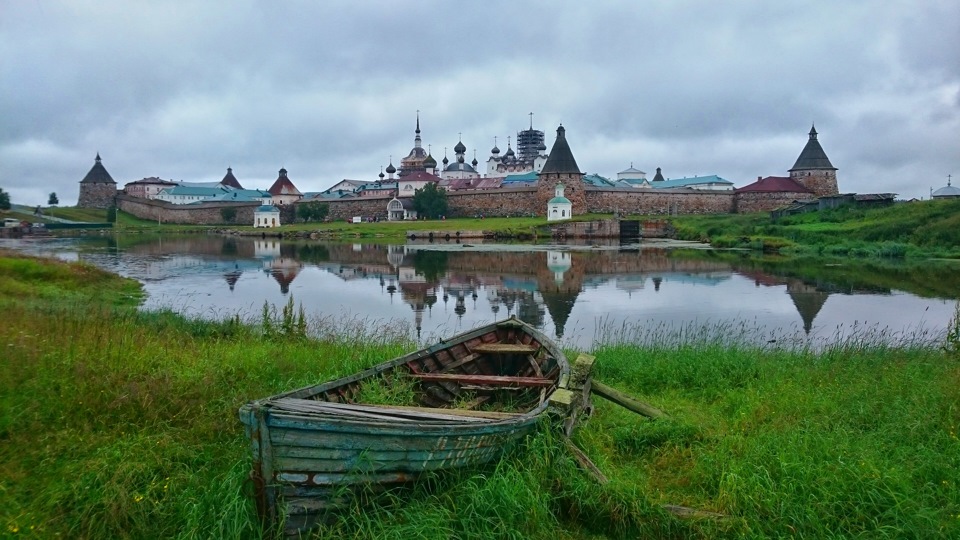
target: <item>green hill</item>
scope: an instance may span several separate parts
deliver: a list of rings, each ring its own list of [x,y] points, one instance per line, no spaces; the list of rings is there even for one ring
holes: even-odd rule
[[[935,200],[898,203],[890,207],[870,209],[847,207],[790,216],[774,221],[768,213],[735,215],[681,216],[672,219],[679,239],[708,241],[715,247],[738,247],[790,254],[907,257],[937,257],[960,258],[960,200]]]

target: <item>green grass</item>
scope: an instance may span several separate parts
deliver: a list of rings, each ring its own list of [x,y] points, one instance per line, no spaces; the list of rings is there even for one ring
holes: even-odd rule
[[[685,216],[672,218],[680,239],[708,241],[718,247],[737,247],[800,255],[902,258],[917,257],[939,257],[960,258],[960,200],[936,200],[897,204],[891,207],[870,209],[847,207],[832,210],[788,216],[774,222],[767,213],[735,215]]]
[[[649,402],[672,416],[653,423],[595,397],[596,413],[578,429],[574,438],[611,481],[603,486],[579,470],[549,425],[491,466],[430,477],[376,505],[363,503],[335,516],[318,538],[954,538],[960,535],[960,440],[960,331],[955,323],[943,347],[885,343],[880,336],[857,336],[819,351],[778,342],[761,347],[744,344],[735,325],[679,334],[624,328],[596,349],[598,379]],[[293,304],[256,320],[205,322],[166,312],[137,312],[125,301],[128,283],[118,278],[89,283],[88,267],[51,262],[11,267],[9,254],[0,256],[1,281],[28,284],[12,293],[0,288],[0,476],[0,534],[10,537],[59,538],[257,538],[263,536],[249,497],[247,444],[236,411],[246,401],[350,373],[412,349],[403,328],[377,321],[326,319],[306,321],[304,332]],[[728,519],[679,520],[663,510],[668,503],[723,513]],[[101,301],[82,292],[91,288],[110,291]]]
[[[43,213],[50,216],[73,221],[83,222],[102,223],[107,221],[107,211],[104,209],[69,207],[61,207],[47,207],[42,209]]]

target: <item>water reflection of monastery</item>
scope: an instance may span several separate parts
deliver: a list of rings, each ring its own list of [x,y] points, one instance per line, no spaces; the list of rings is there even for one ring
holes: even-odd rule
[[[388,303],[402,302],[410,307],[412,319],[418,332],[435,312],[461,320],[466,314],[483,310],[485,318],[498,319],[513,315],[542,328],[548,317],[560,338],[581,292],[608,286],[632,301],[635,294],[655,294],[672,283],[680,283],[687,287],[711,287],[731,279],[735,273],[752,279],[757,287],[784,286],[799,314],[805,331],[810,332],[815,318],[832,292],[850,292],[832,289],[826,284],[810,284],[798,278],[778,277],[759,270],[734,271],[728,262],[705,258],[690,259],[671,257],[667,251],[651,249],[608,250],[490,251],[432,251],[415,245],[333,244],[300,243],[271,239],[215,238],[198,243],[195,238],[183,246],[147,244],[129,249],[143,256],[156,249],[156,257],[148,257],[147,274],[158,279],[179,273],[214,272],[222,276],[230,290],[242,295],[239,282],[244,273],[265,273],[278,283],[282,295],[288,293],[291,285],[306,267],[317,268],[345,281],[369,282],[372,287],[378,287]]]

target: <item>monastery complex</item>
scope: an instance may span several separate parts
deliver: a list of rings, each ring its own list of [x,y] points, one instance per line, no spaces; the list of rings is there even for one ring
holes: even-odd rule
[[[481,172],[475,149],[469,162],[468,149],[460,139],[453,147],[453,159],[444,154],[440,163],[423,144],[418,113],[412,150],[395,167],[392,158],[375,180],[341,180],[321,193],[301,193],[283,168],[268,190],[244,189],[230,167],[221,181],[210,183],[175,182],[154,177],[128,182],[119,190],[97,154],[93,168],[80,183],[79,207],[105,207],[114,206],[141,218],[173,223],[206,224],[250,224],[260,227],[274,227],[297,220],[297,205],[316,201],[328,206],[328,219],[409,220],[418,218],[412,201],[415,192],[431,184],[446,191],[449,217],[545,216],[552,222],[587,213],[659,215],[760,212],[842,196],[838,190],[837,171],[821,146],[816,129],[811,127],[807,141],[787,176],[766,176],[740,188],[716,175],[667,180],[659,167],[652,179],[632,165],[612,179],[580,171],[563,125],[558,126],[549,153],[544,133],[531,127],[518,132],[502,153],[495,140]],[[892,201],[894,194],[880,194],[879,199]]]

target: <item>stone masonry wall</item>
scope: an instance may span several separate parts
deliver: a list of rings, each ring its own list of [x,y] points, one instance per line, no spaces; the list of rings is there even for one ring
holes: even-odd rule
[[[791,178],[797,181],[815,193],[817,197],[830,196],[839,194],[836,175],[836,171],[832,170],[821,170],[793,170],[790,172]]]
[[[451,217],[474,217],[482,215],[488,217],[510,217],[540,215],[546,215],[546,205],[542,208],[537,207],[536,196],[537,192],[536,188],[504,188],[506,189],[451,192],[447,194],[448,204]]]
[[[737,194],[735,201],[735,213],[767,212],[783,206],[788,205],[797,200],[809,200],[817,197],[811,193],[801,192],[775,192],[771,193],[755,192],[746,192]]]
[[[709,191],[642,189],[591,189],[586,192],[587,210],[591,213],[610,213],[655,215],[694,214],[709,214],[732,213],[734,209],[734,191]]]
[[[224,220],[221,213],[222,208],[231,207],[236,209],[236,217],[231,224],[246,225],[252,225],[254,221],[254,210],[259,207],[260,203],[235,203],[217,202],[186,205],[179,205],[153,199],[145,199],[133,197],[126,195],[117,195],[117,202],[118,208],[139,218],[166,223],[189,224],[200,225],[223,224]],[[291,205],[284,216],[285,209],[281,208],[281,223],[289,223],[292,216],[293,209]]]
[[[487,217],[526,216],[545,213],[545,208],[538,212],[535,198],[536,188],[508,188],[499,190],[455,191],[447,193],[448,207],[448,217],[474,217],[482,215]],[[334,220],[348,220],[356,215],[365,219],[376,217],[387,219],[387,205],[393,197],[370,198],[336,199],[328,202],[330,210],[328,216]]]
[[[587,212],[655,215],[740,213],[770,210],[798,199],[810,199],[810,194],[735,194],[731,191],[656,190],[648,189],[603,189],[587,188],[583,194]],[[512,217],[545,215],[546,207],[538,202],[539,195],[535,187],[448,192],[449,217]],[[119,209],[144,219],[186,224],[223,224],[221,208],[232,207],[238,209],[234,224],[253,224],[253,211],[259,203],[205,203],[189,205],[176,205],[162,201],[138,198],[122,194],[116,196]],[[393,197],[369,197],[327,201],[330,220],[348,220],[354,217],[387,219],[387,205]],[[278,206],[281,211],[281,223],[288,224],[294,222],[296,204]]]
[[[387,206],[393,197],[368,197],[364,198],[356,198],[326,201],[329,208],[328,219],[336,221],[349,220],[357,216],[366,219],[378,218],[381,220],[387,220]]]
[[[105,209],[114,205],[114,199],[118,194],[116,183],[105,183],[81,183],[79,197],[77,206],[81,208],[101,208]]]

